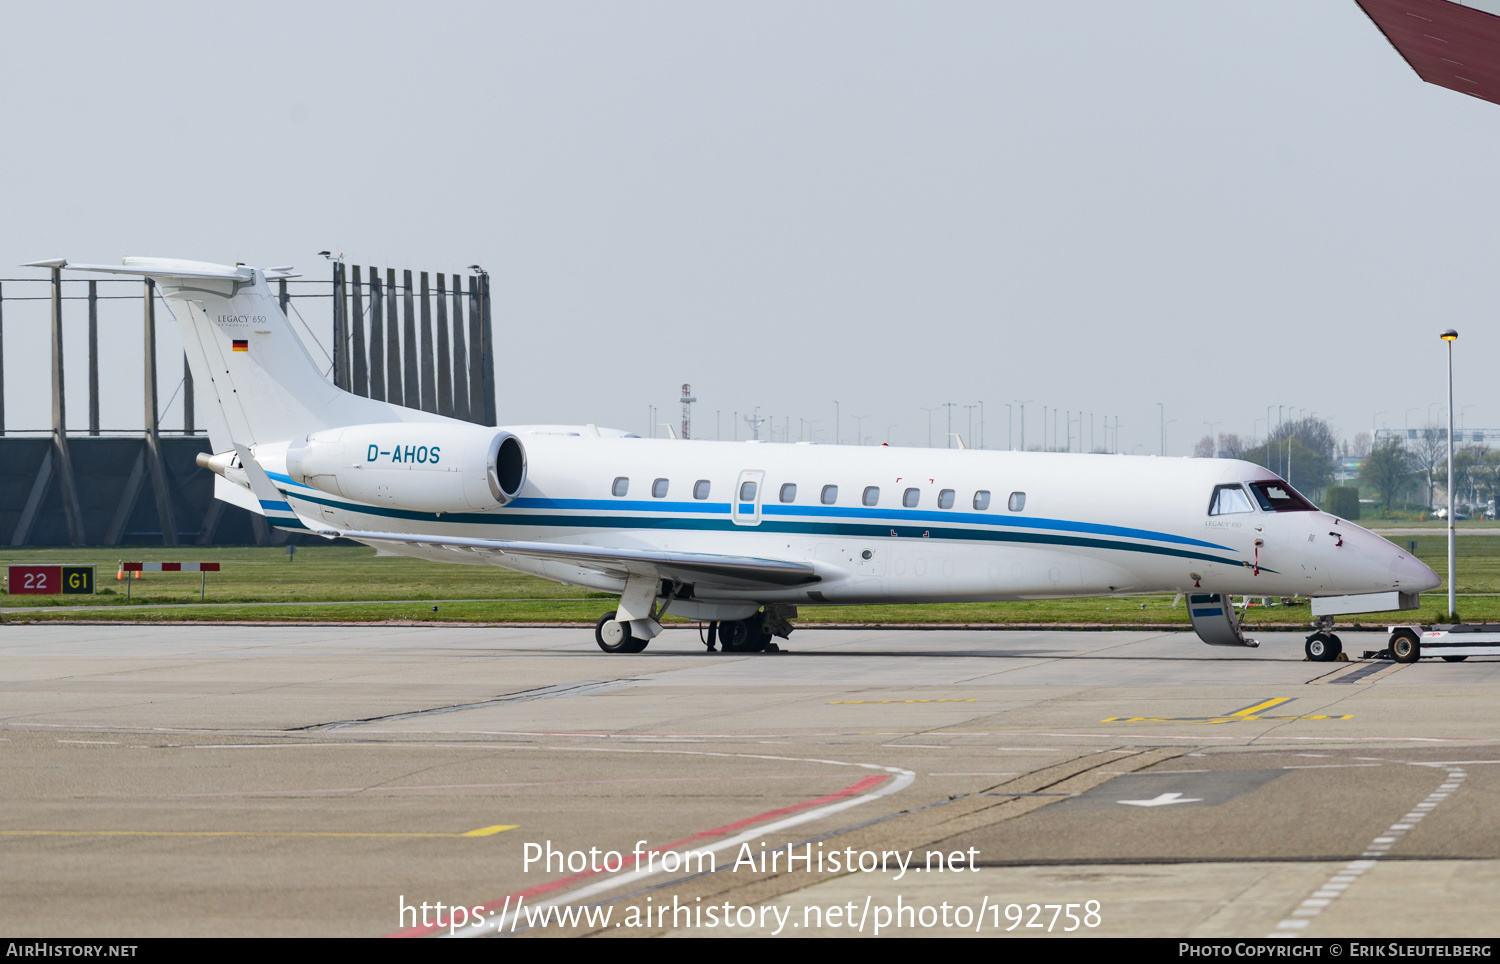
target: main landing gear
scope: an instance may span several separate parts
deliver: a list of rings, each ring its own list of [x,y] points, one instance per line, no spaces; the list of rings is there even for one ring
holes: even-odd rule
[[[778,651],[779,647],[773,641],[772,631],[763,613],[758,612],[745,619],[723,621],[717,622],[717,633],[724,652],[747,653],[751,652]]]
[[[638,653],[644,651],[650,640],[633,637],[628,623],[616,619],[617,611],[611,611],[601,616],[596,625],[596,642],[605,653]]]
[[[706,637],[700,632],[700,636],[709,652],[714,651],[716,643],[722,645],[722,651],[731,653],[781,652],[774,637],[786,638],[793,629],[786,617],[795,615],[795,609],[789,606],[768,606],[766,610],[757,612],[744,619],[711,621],[707,623]],[[639,653],[646,649],[650,640],[633,635],[629,622],[617,618],[618,610],[603,615],[596,624],[595,638],[600,649],[607,653]]]

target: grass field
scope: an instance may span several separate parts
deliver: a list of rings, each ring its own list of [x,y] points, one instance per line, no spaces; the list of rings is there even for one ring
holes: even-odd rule
[[[379,556],[370,548],[311,545],[289,558],[284,548],[208,548],[18,549],[0,553],[4,564],[48,563],[98,566],[98,593],[93,596],[3,596],[3,612],[22,608],[42,611],[6,614],[7,622],[61,619],[179,621],[337,622],[388,621],[591,623],[614,606],[612,595],[557,584],[497,567],[431,563],[397,556]],[[800,608],[799,623],[922,623],[1018,625],[1188,625],[1185,609],[1168,595],[989,603]],[[1500,622],[1500,537],[1477,536],[1458,539],[1459,611],[1466,620]],[[125,582],[115,579],[121,561],[218,561],[224,569],[206,576],[206,605],[199,603],[200,577],[195,573],[149,573],[131,582],[128,604]],[[1312,618],[1307,606],[1250,607],[1246,625],[1305,624]],[[1441,529],[1416,538],[1419,557],[1443,575],[1446,567],[1446,537]],[[1424,595],[1421,613],[1401,613],[1401,622],[1435,622],[1446,609],[1445,589]],[[1340,623],[1383,624],[1388,614],[1340,617]]]

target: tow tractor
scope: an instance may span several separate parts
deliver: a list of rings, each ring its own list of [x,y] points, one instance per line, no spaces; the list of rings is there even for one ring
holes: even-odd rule
[[[1447,662],[1461,662],[1470,656],[1500,655],[1500,624],[1439,624],[1425,630],[1419,625],[1388,624],[1389,644],[1386,650],[1364,652],[1364,659],[1388,657],[1402,663],[1413,663],[1425,656],[1439,656]],[[1335,615],[1398,610],[1416,610],[1420,602],[1418,593],[1388,593],[1334,597],[1315,597],[1311,600],[1315,631],[1307,638],[1305,648],[1308,659],[1314,661],[1333,661],[1340,657],[1343,649],[1339,637],[1331,632]]]
[[[1388,653],[1396,662],[1413,663],[1425,656],[1439,656],[1445,661],[1460,662],[1472,655],[1500,655],[1500,624],[1458,624],[1454,625],[1435,625],[1425,631],[1419,626],[1403,625],[1391,626]]]

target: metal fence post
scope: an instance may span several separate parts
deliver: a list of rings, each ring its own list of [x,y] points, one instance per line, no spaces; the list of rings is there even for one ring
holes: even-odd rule
[[[89,436],[96,436],[100,434],[98,340],[97,289],[97,280],[88,280],[88,321],[89,385]]]
[[[62,316],[61,266],[52,266],[51,318],[52,392],[52,431],[55,462],[60,484],[65,518],[71,543],[76,546],[85,544],[84,526],[66,434]]]
[[[436,274],[437,371],[437,413],[446,416],[453,416],[452,373],[451,369],[452,359],[450,345],[444,273]],[[426,272],[423,272],[424,304],[426,299]]]
[[[369,384],[360,276],[360,267],[354,264],[352,274],[352,315],[348,322],[351,328],[352,342],[352,379],[349,390],[359,396],[369,396]]]
[[[348,323],[344,264],[340,261],[333,261],[332,291],[333,339],[333,382],[338,388],[348,391],[350,386]]]
[[[387,335],[386,366],[386,400],[399,405],[405,405],[403,390],[401,344],[401,334],[398,321],[397,294],[395,268],[388,268],[386,273]]]
[[[384,302],[378,269],[372,266],[368,268],[371,303],[371,316],[369,336],[369,386],[368,397],[385,401],[385,337],[383,320]]]
[[[483,401],[484,425],[497,425],[497,405],[493,351],[493,343],[490,274],[482,271],[480,275],[481,293],[481,303],[482,339],[480,349]]]
[[[154,305],[155,284],[153,279],[146,278],[144,284],[144,393],[147,457],[164,546],[177,545],[177,536],[169,483],[162,456],[159,433],[156,340]]]
[[[470,420],[482,424],[491,424],[484,421],[485,405],[483,398],[483,383],[482,366],[483,348],[482,325],[480,305],[480,286],[478,276],[469,276],[469,335],[468,348],[469,362]]]
[[[423,409],[421,386],[419,378],[419,360],[413,302],[412,273],[410,269],[403,269],[403,302],[404,314],[403,319],[404,403],[407,407]]]
[[[452,325],[454,356],[453,377],[453,416],[468,421],[470,417],[470,397],[468,375],[468,363],[465,348],[466,339],[463,318],[462,279],[457,272],[452,275],[453,282],[452,299]]]

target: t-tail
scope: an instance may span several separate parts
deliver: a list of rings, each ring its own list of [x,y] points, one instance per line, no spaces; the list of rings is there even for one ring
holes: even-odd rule
[[[449,418],[351,394],[334,386],[325,376],[290,323],[266,280],[291,277],[290,269],[261,269],[173,259],[128,257],[119,266],[63,263],[67,269],[139,276],[153,280],[177,322],[197,393],[210,404],[203,406],[213,451],[226,453],[237,446],[286,441],[328,428],[359,424],[405,422],[454,422]],[[36,263],[51,268],[57,261]]]

